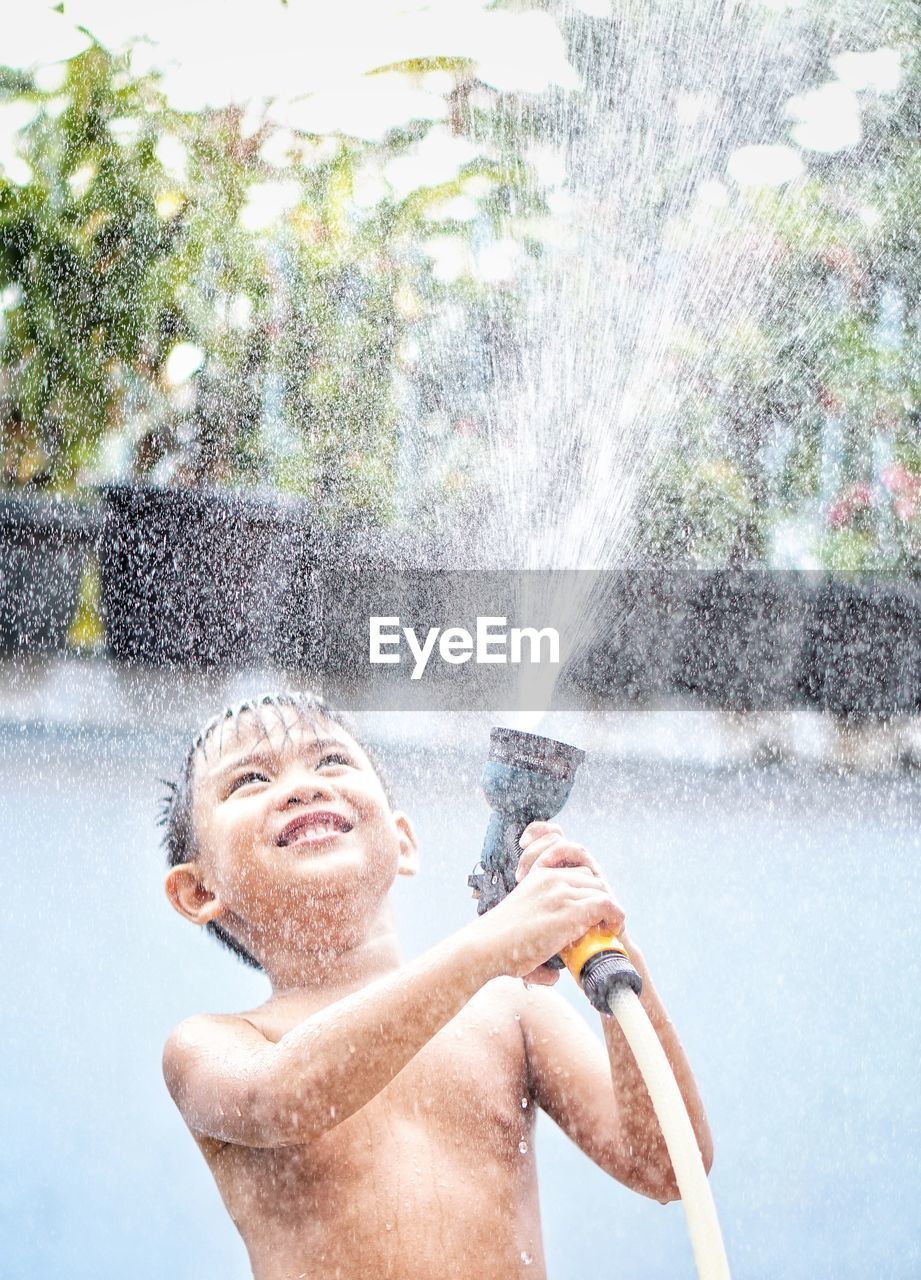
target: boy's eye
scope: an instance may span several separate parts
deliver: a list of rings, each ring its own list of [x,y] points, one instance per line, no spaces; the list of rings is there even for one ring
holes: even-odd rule
[[[231,794],[242,786],[253,781],[258,781],[269,782],[268,776],[264,772],[258,771],[249,771],[239,775],[232,781],[228,790],[228,794]]]
[[[336,764],[348,766],[352,766],[352,760],[347,756],[341,753],[335,752],[325,754],[319,759],[317,767],[323,767],[328,764]]]

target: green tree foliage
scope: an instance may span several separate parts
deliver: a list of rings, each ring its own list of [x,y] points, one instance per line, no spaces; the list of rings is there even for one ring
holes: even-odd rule
[[[156,200],[160,168],[155,155],[156,133],[147,116],[149,87],[124,78],[104,50],[92,48],[69,63],[65,85],[59,95],[41,94],[28,84],[6,81],[7,96],[35,105],[35,117],[27,129],[26,155],[33,177],[22,185],[0,178],[0,289],[4,290],[2,338],[2,478],[7,484],[33,482],[71,488],[107,426],[117,420],[125,370],[150,353],[147,349],[169,307],[158,286],[158,270],[174,249],[175,228],[157,215]],[[131,132],[119,135],[118,126],[127,121]]]
[[[411,121],[376,142],[280,129],[267,117],[253,125],[240,107],[186,114],[171,109],[155,74],[135,75],[128,55],[116,57],[97,44],[67,64],[65,82],[53,92],[39,89],[30,76],[10,70],[0,82],[0,100],[33,108],[18,149],[30,176],[0,177],[0,379],[0,452],[3,484],[73,489],[83,478],[103,474],[181,484],[270,484],[311,497],[319,513],[330,520],[389,519],[394,515],[400,441],[406,427],[406,339],[437,323],[438,310],[451,303],[474,315],[480,294],[469,274],[447,286],[435,280],[426,243],[437,234],[469,239],[470,227],[438,212],[475,183],[484,226],[520,171],[497,166],[487,148],[470,148],[454,173],[393,188],[379,182],[383,166],[423,143],[431,122]],[[410,80],[435,72],[466,84],[470,69],[464,60],[428,59],[387,69]],[[451,489],[450,478],[432,457],[416,477],[416,502]],[[356,189],[371,174],[381,188],[369,202]],[[447,432],[464,411],[454,403]],[[449,372],[428,368],[436,382]]]
[[[121,476],[178,484],[274,485],[307,496],[328,520],[391,520],[398,508],[417,524],[456,499],[471,509],[490,481],[483,439],[500,384],[514,371],[523,293],[516,281],[483,283],[475,265],[484,246],[514,237],[527,271],[539,268],[544,197],[524,158],[532,144],[578,159],[603,110],[630,123],[624,142],[649,157],[630,192],[619,191],[617,155],[609,172],[573,172],[567,188],[588,213],[623,208],[614,251],[640,266],[630,286],[643,297],[645,260],[700,248],[698,179],[677,118],[662,119],[666,98],[710,91],[706,59],[696,67],[669,36],[661,51],[662,74],[646,102],[620,65],[643,34],[624,25],[646,15],[654,32],[683,29],[693,48],[713,37],[710,9],[684,0],[658,0],[650,6],[616,5],[609,18],[559,12],[573,67],[601,79],[587,95],[559,88],[533,96],[490,92],[465,58],[418,58],[380,70],[416,86],[433,74],[447,80],[448,121],[411,120],[375,141],[282,129],[239,108],[185,113],[172,109],[157,78],[95,44],[66,65],[64,84],[49,91],[15,68],[0,72],[0,103],[32,114],[19,137],[24,171],[0,175],[0,484],[72,489],[87,478]],[[859,92],[862,141],[829,154],[800,147],[805,173],[779,186],[737,191],[713,217],[702,271],[723,290],[691,300],[666,357],[679,395],[674,443],[643,516],[644,542],[658,560],[695,564],[820,562],[845,566],[916,565],[921,544],[920,334],[921,116],[921,17],[906,0],[868,11],[848,0],[827,7],[809,0],[784,20],[783,41],[758,55],[760,115],[748,109],[753,89],[747,74],[722,74],[712,160],[723,173],[736,147],[794,141],[789,95],[832,79],[837,54],[889,46],[899,51],[903,77],[896,93]],[[453,171],[380,182],[391,163],[418,156],[427,141],[468,143]],[[806,83],[789,80],[793,64],[808,67]]]
[[[645,520],[646,543],[658,559],[709,566],[760,563],[857,569],[918,567],[921,542],[921,390],[919,344],[921,173],[921,20],[917,6],[895,0],[887,7],[808,5],[797,27],[797,39],[807,42],[815,87],[833,79],[832,59],[846,51],[869,52],[885,45],[899,54],[902,80],[894,93],[859,92],[862,140],[828,154],[804,149],[805,173],[785,186],[737,198],[713,234],[713,261],[746,243],[749,275],[759,283],[705,351],[692,330],[685,334],[687,365],[692,366],[681,430],[661,475],[662,499]],[[787,143],[793,126],[789,117],[782,132],[761,141]]]

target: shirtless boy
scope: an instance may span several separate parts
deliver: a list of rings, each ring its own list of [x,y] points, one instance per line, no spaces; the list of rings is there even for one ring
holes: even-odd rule
[[[644,1086],[616,1022],[602,1015],[603,1044],[557,994],[547,989],[558,975],[542,963],[598,922],[619,933],[644,981],[642,1000],[676,1073],[708,1170],[712,1156],[707,1122],[688,1062],[599,866],[555,824],[535,823],[524,834],[518,888],[497,906],[407,964],[401,961],[388,896],[396,876],[417,870],[416,839],[408,816],[392,807],[378,771],[339,713],[307,695],[281,695],[243,704],[217,718],[196,740],[166,814],[167,893],[175,909],[265,970],[273,992],[263,1005],[239,1014],[191,1016],[172,1032],[163,1051],[165,1080],[218,1185],[226,1207],[245,1241],[256,1280],[378,1280],[502,1280],[545,1277],[533,1136],[536,1108],[541,1106],[593,1161],[621,1183],[663,1203],[678,1197],[671,1165]]]

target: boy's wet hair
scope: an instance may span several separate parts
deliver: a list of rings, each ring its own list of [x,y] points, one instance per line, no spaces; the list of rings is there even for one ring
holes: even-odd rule
[[[230,736],[239,741],[242,720],[245,716],[267,737],[271,728],[281,725],[287,738],[293,724],[309,726],[315,734],[319,734],[321,721],[343,728],[364,750],[380,779],[388,799],[392,803],[389,787],[378,762],[361,740],[350,718],[316,693],[295,691],[267,693],[236,703],[212,718],[197,733],[188,747],[177,781],[164,780],[167,791],[163,799],[159,823],[164,828],[163,843],[169,868],[195,860],[197,850],[192,811],[194,792],[194,769],[198,756],[207,757],[210,746],[215,745],[219,756]],[[248,965],[261,971],[263,965],[217,921],[210,921],[204,928]],[[290,709],[296,713],[293,722],[285,715]]]

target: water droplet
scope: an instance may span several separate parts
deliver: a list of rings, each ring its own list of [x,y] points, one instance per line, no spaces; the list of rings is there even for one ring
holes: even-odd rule
[[[526,1251],[522,1251],[520,1255],[520,1259],[524,1266],[530,1266],[533,1262],[533,1257]]]
[[[528,1143],[523,1139],[519,1142],[518,1147],[521,1154],[526,1154],[528,1150]]]
[[[522,1097],[521,1100],[521,1105],[520,1103],[522,1109],[526,1109],[529,1105],[529,1101],[527,1097]]]

